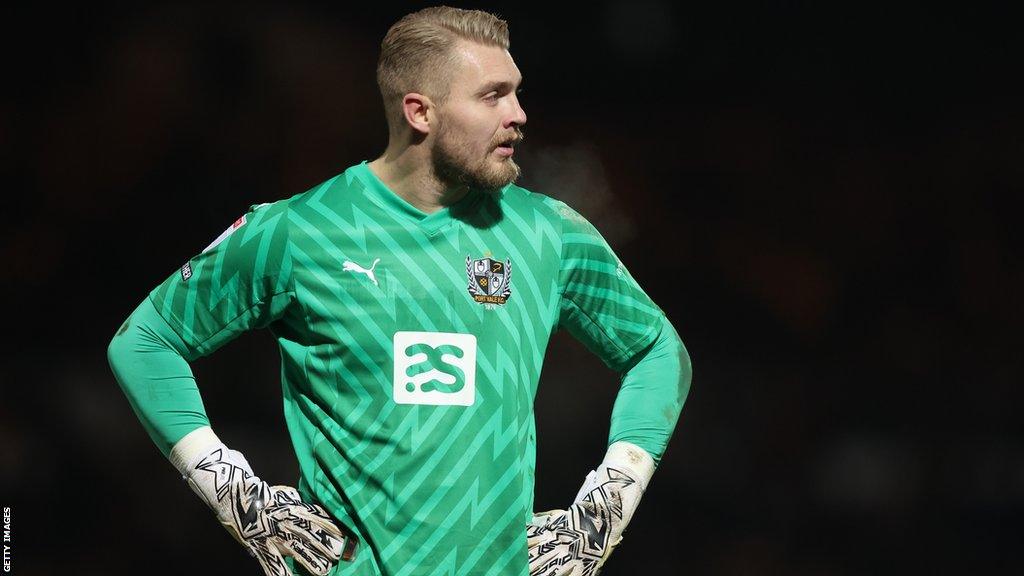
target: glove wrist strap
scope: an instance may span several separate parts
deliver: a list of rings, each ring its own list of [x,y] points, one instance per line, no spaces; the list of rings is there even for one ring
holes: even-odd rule
[[[187,476],[197,459],[210,451],[213,446],[222,443],[209,426],[203,426],[189,433],[174,445],[168,457],[171,463],[183,476]]]
[[[655,462],[648,452],[636,445],[625,441],[618,441],[610,444],[603,461],[604,465],[617,468],[625,468],[632,472],[641,485],[641,491],[645,491],[653,475],[655,468]]]

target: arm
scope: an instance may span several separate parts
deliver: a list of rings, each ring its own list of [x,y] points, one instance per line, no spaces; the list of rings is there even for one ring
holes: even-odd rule
[[[629,442],[645,450],[656,464],[660,462],[676,424],[690,387],[691,367],[689,355],[678,334],[663,312],[642,289],[597,230],[580,215],[560,202],[555,205],[562,218],[562,239],[559,285],[561,293],[559,326],[566,329],[609,367],[623,375],[611,418],[609,445],[619,441]]]
[[[314,574],[325,575],[339,558],[351,559],[355,541],[345,537],[319,505],[302,502],[295,489],[285,486],[271,486],[256,476],[242,454],[225,446],[211,429],[188,360],[208,354],[242,332],[272,322],[284,313],[292,299],[287,283],[288,253],[282,214],[270,211],[259,214],[251,212],[239,220],[221,239],[188,263],[181,273],[173,274],[139,305],[111,341],[107,355],[116,378],[144,428],[194,492],[214,511],[221,524],[258,560],[268,576],[289,576],[291,572],[283,558],[289,555]]]
[[[562,267],[560,277],[562,296],[560,323],[610,367],[624,375],[613,410],[608,447],[603,463],[590,473],[569,509],[537,513],[527,530],[531,576],[557,576],[576,573],[596,574],[617,544],[636,509],[673,432],[689,389],[691,372],[689,356],[676,331],[660,309],[646,295],[591,224],[562,203],[557,208],[563,217]]]
[[[150,437],[165,457],[169,457],[173,446],[193,430],[210,424],[194,377],[189,365],[183,356],[186,352],[186,345],[163,317],[158,314],[150,299],[146,298],[129,317],[108,346],[108,359],[113,372],[135,413]]]
[[[673,432],[689,391],[692,372],[689,355],[676,331],[667,318],[662,317],[662,327],[654,343],[640,354],[635,364],[625,372],[612,414],[609,445],[619,441],[629,442],[645,450],[653,459],[655,464],[659,463]]]
[[[254,207],[237,221],[216,241],[168,277],[143,300],[118,331],[108,347],[108,359],[115,376],[141,423],[162,453],[169,457],[173,446],[189,433],[209,423],[196,382],[188,362],[212,352],[247,330],[264,326],[281,317],[292,301],[286,206],[259,207]]]

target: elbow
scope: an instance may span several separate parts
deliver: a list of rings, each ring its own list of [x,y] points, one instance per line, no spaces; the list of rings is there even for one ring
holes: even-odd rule
[[[671,324],[666,317],[664,334],[670,343],[670,349],[674,351],[674,356],[676,357],[678,377],[678,394],[680,408],[689,394],[692,378],[692,364],[691,357],[684,343],[672,324]]]
[[[676,348],[678,352],[680,367],[681,372],[685,373],[687,380],[691,379],[692,373],[692,364],[691,357],[686,347],[678,333],[673,329],[673,334]]]
[[[129,321],[127,319],[108,344],[107,349],[107,357],[108,363],[116,378],[119,372],[119,361],[123,358],[125,350],[124,345],[125,339],[124,334],[127,330]]]
[[[679,349],[680,375],[679,382],[679,390],[680,406],[684,402],[690,391],[692,380],[692,365],[690,356],[684,344],[680,339],[678,343]]]
[[[122,376],[124,374],[129,358],[135,350],[132,336],[134,327],[131,322],[131,315],[119,328],[108,344],[107,349],[107,357],[108,363],[116,379],[121,386],[124,387],[124,380]]]

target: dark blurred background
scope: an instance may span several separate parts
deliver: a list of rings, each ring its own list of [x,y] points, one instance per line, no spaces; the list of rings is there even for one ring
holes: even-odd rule
[[[681,333],[694,359],[694,385],[674,437],[624,542],[602,574],[812,575],[1005,573],[1015,571],[1024,510],[1021,325],[1022,240],[1012,199],[1024,189],[1020,21],[1001,11],[967,8],[780,5],[679,6],[665,0],[568,5],[456,4],[496,11],[511,22],[513,56],[524,75],[527,142],[518,150],[525,187],[568,201],[594,222]],[[15,574],[259,573],[149,441],[109,372],[104,351],[113,332],[146,293],[253,204],[294,195],[383,150],[387,136],[373,74],[379,42],[393,20],[424,4],[295,2],[207,6],[194,4],[5,7],[0,115],[4,222],[0,235],[1,295],[9,313],[0,408],[0,504],[12,507]],[[537,509],[564,507],[603,453],[618,378],[569,338],[559,335],[551,345],[536,407],[539,430]],[[276,346],[268,333],[253,333],[194,365],[214,428],[271,482],[293,482],[298,474],[282,419]]]

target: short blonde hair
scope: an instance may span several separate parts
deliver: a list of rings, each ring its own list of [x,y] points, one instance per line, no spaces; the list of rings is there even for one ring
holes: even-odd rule
[[[377,81],[380,89],[389,126],[399,126],[402,118],[401,102],[404,95],[413,92],[422,93],[441,103],[447,98],[449,91],[449,75],[446,69],[452,64],[455,57],[453,48],[461,39],[509,50],[509,36],[507,22],[494,15],[480,10],[467,10],[443,6],[423,9],[405,16],[391,26],[381,44],[381,50],[377,68]]]

